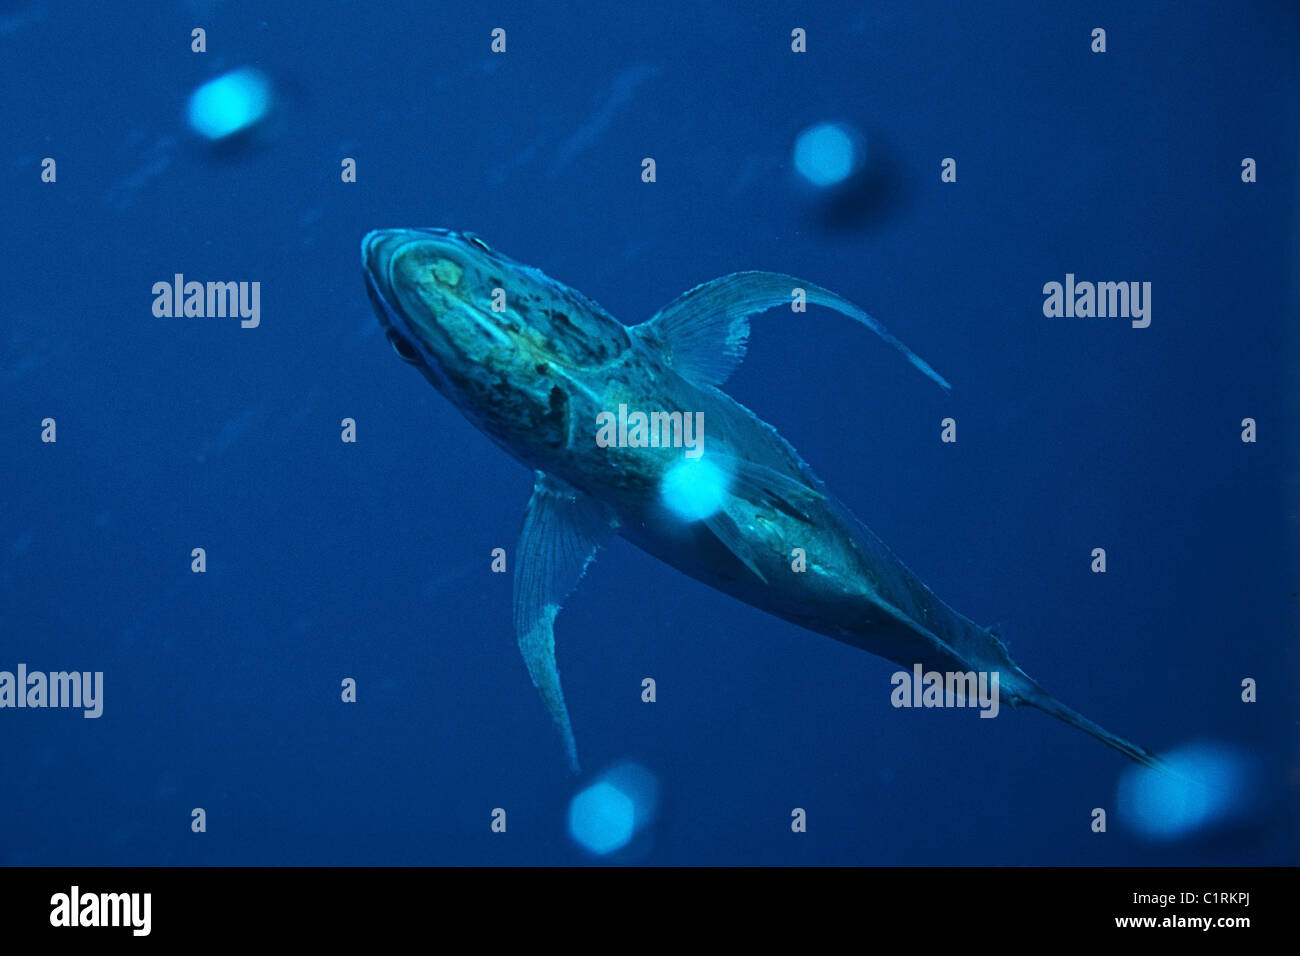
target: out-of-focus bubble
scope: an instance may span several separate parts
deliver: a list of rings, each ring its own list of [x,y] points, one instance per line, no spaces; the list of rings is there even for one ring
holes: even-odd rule
[[[574,796],[569,806],[568,823],[570,834],[578,844],[593,854],[605,855],[623,848],[653,819],[658,799],[658,782],[654,775],[638,764],[627,762],[613,767],[592,784]]]
[[[1138,766],[1129,767],[1118,780],[1116,804],[1125,823],[1144,835],[1156,840],[1172,840],[1229,822],[1247,810],[1256,784],[1253,766],[1239,751],[1225,744],[1199,742],[1184,745],[1165,754],[1164,759],[1174,773]]]
[[[797,135],[794,148],[794,165],[799,174],[814,186],[823,189],[844,184],[860,170],[865,159],[864,140],[860,133],[845,124],[830,122],[822,122],[809,127]]]
[[[218,141],[249,129],[264,118],[271,105],[271,86],[267,77],[255,68],[245,67],[225,74],[203,84],[191,95],[188,106],[188,121],[195,131],[209,140]]]

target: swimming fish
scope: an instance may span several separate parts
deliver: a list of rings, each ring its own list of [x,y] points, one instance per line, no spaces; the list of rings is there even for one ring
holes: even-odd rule
[[[554,626],[557,615],[601,547],[617,534],[692,578],[785,620],[916,670],[997,675],[1000,696],[1013,706],[1030,705],[1073,725],[1145,766],[1164,766],[1154,753],[1114,735],[1058,701],[1014,663],[999,636],[947,606],[825,487],[782,435],[720,389],[745,354],[752,316],[799,299],[836,311],[869,328],[942,389],[948,382],[865,312],[835,293],[807,281],[769,272],[739,272],[704,283],[686,292],[641,325],[627,327],[583,294],[501,254],[474,234],[437,228],[372,230],[361,242],[363,273],[371,302],[393,348],[493,442],[536,473],[515,558],[513,624],[527,670],[558,729],[571,767],[579,772],[577,748],[556,664]],[[685,440],[688,423],[700,423],[691,448]],[[804,555],[804,570],[794,571],[796,548]]]

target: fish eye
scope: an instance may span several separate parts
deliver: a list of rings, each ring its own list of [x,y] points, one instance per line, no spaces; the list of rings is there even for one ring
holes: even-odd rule
[[[390,329],[387,336],[389,342],[396,354],[404,361],[410,364],[420,364],[422,359],[411,343],[394,331]]]
[[[464,233],[464,238],[471,243],[475,245],[485,252],[490,252],[491,250],[490,246],[480,237],[472,233]]]

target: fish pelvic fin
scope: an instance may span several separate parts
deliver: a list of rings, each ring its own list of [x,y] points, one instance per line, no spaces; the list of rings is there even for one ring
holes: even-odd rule
[[[538,472],[523,524],[515,567],[514,592],[514,622],[519,648],[530,677],[559,730],[571,769],[580,774],[576,743],[564,697],[555,656],[554,622],[568,596],[573,592],[597,552],[614,534],[603,507],[593,498],[544,473]]]

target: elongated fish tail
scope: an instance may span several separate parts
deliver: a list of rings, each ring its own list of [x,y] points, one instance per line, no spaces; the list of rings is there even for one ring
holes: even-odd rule
[[[1023,702],[1083,731],[1142,765],[1185,780],[1185,777],[1154,752],[1118,736],[1064,704],[1021,671],[1014,676],[1011,691],[1014,703]]]

